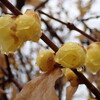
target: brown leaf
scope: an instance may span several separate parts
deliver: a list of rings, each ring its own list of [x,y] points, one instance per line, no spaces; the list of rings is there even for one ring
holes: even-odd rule
[[[53,71],[39,76],[40,77],[35,78],[26,84],[19,94],[17,96],[15,99],[16,100],[59,100],[56,94],[54,87],[55,86],[55,82],[60,76],[61,78],[62,73],[60,69],[59,68],[54,70]]]
[[[14,100],[19,91],[17,87],[12,83],[11,85],[12,91],[12,95],[10,100]]]
[[[0,88],[0,94],[6,94],[6,92]]]
[[[79,35],[75,37],[81,41],[83,41],[87,39],[86,37],[82,35]]]
[[[77,2],[77,6],[80,12],[80,16],[83,17],[91,7],[92,5],[92,0],[88,0],[90,1],[84,6],[82,6],[82,1],[81,0]]]
[[[6,67],[5,56],[2,54],[0,54],[0,65]]]
[[[66,96],[66,100],[72,100],[72,98],[76,91],[78,87],[78,85],[74,87],[72,87],[71,85],[67,87],[66,90],[67,91]]]
[[[26,0],[26,3],[30,4],[36,7],[37,6],[44,0]]]
[[[5,56],[1,54],[0,55],[0,66],[4,68],[8,68],[7,67],[5,59]],[[0,77],[1,79],[4,75],[4,74],[0,68]]]
[[[100,40],[100,31],[96,30],[93,32],[93,36],[98,40]]]
[[[98,100],[96,99],[90,98],[87,100]]]

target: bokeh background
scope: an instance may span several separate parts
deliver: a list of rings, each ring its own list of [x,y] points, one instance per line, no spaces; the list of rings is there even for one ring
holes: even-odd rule
[[[43,11],[49,15],[67,23],[68,22],[73,23],[74,25],[88,34],[94,37],[99,40],[100,38],[100,0],[8,0],[19,9],[23,13],[28,9],[33,9],[33,10],[38,7],[41,3],[45,2],[45,4],[40,8],[39,9]],[[10,67],[13,74],[13,75],[16,79],[22,86],[27,82],[33,78],[36,77],[42,73],[36,64],[36,57],[38,54],[39,50],[46,49],[50,48],[41,40],[40,40],[36,43],[34,43],[30,41],[25,42],[22,47],[13,54],[9,54]],[[42,22],[41,21],[42,29],[42,30],[45,34],[51,40],[59,47],[64,43],[69,42],[76,42],[80,43],[85,46],[89,45],[92,41],[91,41],[79,33],[78,32],[69,30],[66,26],[42,14],[40,14]],[[0,100],[14,100],[15,97],[19,90],[18,86],[14,82],[7,80],[8,78],[1,70],[0,73]],[[60,100],[67,100],[66,98],[67,94],[66,89],[70,84],[70,82],[66,82],[66,81],[65,77],[62,77],[62,78],[58,80],[55,86],[58,95]],[[79,85],[78,89],[77,90],[72,99],[73,100],[87,100],[94,97],[86,87],[85,85]],[[94,73],[93,74],[86,68],[84,68],[84,74],[100,91],[100,81],[99,76],[100,78],[100,72]],[[6,14],[12,14],[0,1],[0,16],[2,16]],[[0,55],[0,65],[6,70],[7,68],[5,60],[4,55]]]

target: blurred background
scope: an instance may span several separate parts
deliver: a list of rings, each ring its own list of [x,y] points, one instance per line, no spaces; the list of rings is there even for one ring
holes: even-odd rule
[[[73,23],[74,25],[88,34],[94,37],[99,40],[100,38],[100,0],[9,0],[12,4],[18,8],[23,13],[28,9],[39,9],[51,16],[52,16],[62,21],[67,23],[68,22]],[[3,70],[3,72],[1,68],[0,73],[0,100],[14,100],[14,99],[16,95],[24,84],[33,78],[36,77],[42,73],[36,64],[36,57],[38,54],[39,50],[50,48],[41,40],[37,41],[39,42],[34,43],[30,41],[25,42],[22,47],[13,54],[9,54],[9,59],[11,72],[13,76],[17,81],[17,82],[14,80],[10,80],[8,75],[6,75],[6,71],[8,70],[4,55],[0,55],[0,65],[2,66]],[[63,43],[70,42],[77,42],[82,44],[85,46],[89,45],[92,41],[91,41],[79,33],[78,32],[69,30],[66,26],[42,14],[40,14],[41,18],[42,29],[46,36],[48,36],[50,40],[52,40],[59,48]],[[55,87],[60,100],[67,100],[66,98],[68,90],[68,88],[70,85],[70,83],[66,81],[65,77],[63,77],[57,81]],[[85,85],[79,85],[79,86],[76,92],[71,100],[89,100],[94,97],[86,87]],[[84,74],[100,91],[100,79],[97,77],[100,77],[100,72],[98,72],[93,74],[92,75],[88,69],[84,68]],[[0,16],[2,16],[6,14],[12,14],[0,1]],[[43,5],[40,7],[41,3]]]

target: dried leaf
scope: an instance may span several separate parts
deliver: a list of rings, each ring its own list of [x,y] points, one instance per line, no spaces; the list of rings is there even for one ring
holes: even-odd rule
[[[36,7],[37,6],[44,0],[26,0],[26,3],[30,4]]]
[[[0,94],[5,94],[6,92],[0,88]]]
[[[96,83],[98,90],[100,90],[100,79],[97,77],[100,77],[100,70],[95,74],[91,73],[87,68],[86,73],[88,74],[89,78],[88,78],[91,83],[94,82]]]
[[[98,100],[96,99],[90,98],[87,100]]]
[[[60,76],[61,78],[62,73],[60,69],[59,68],[54,70],[53,71],[39,76],[40,77],[35,78],[26,84],[19,94],[17,96],[15,99],[16,100],[58,100],[58,98],[55,91],[54,86],[55,86],[55,82]]]
[[[66,96],[66,100],[72,100],[72,98],[76,91],[78,87],[78,85],[74,87],[72,87],[71,85],[67,87],[66,90],[67,91]]]
[[[100,40],[100,31],[96,30],[93,32],[93,36],[97,39]]]
[[[75,37],[81,41],[83,41],[87,39],[84,35],[79,35]]]
[[[19,91],[17,87],[12,83],[11,85],[12,91],[11,95],[12,93],[12,95],[10,100],[14,100]]]
[[[77,2],[77,6],[80,12],[80,16],[83,17],[91,7],[92,5],[92,0],[89,0],[88,4],[86,6],[82,6],[82,1],[81,0]]]
[[[7,67],[4,55],[0,54],[0,66],[4,68],[8,68]],[[0,77],[1,79],[4,75],[4,74],[0,68]]]

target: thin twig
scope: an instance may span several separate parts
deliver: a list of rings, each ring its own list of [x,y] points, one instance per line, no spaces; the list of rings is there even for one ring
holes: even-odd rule
[[[16,79],[15,80],[10,67],[9,59],[7,55],[5,55],[5,59],[7,64],[7,71],[9,72],[4,74],[8,77],[9,81],[13,82],[19,89],[20,91],[22,88],[22,87],[18,82]],[[5,70],[4,72],[6,72]],[[7,76],[7,74],[8,74],[8,75]]]
[[[22,14],[17,8],[12,6],[10,2],[7,0],[0,0],[7,8],[11,8],[10,11],[16,13],[16,17],[17,16]]]
[[[9,77],[12,78],[14,77],[11,71],[9,60],[8,56],[6,55],[5,54],[5,58],[7,66],[7,70],[9,74]]]
[[[18,81],[13,78],[12,77],[11,82],[12,82],[17,86],[19,90],[21,90],[23,86],[22,85],[18,83]]]
[[[100,93],[97,88],[93,86],[83,74],[79,72],[75,69],[73,70],[75,73],[79,78],[89,89],[90,91],[91,89],[91,91],[96,97],[96,98],[100,100]],[[42,37],[43,41],[49,45],[56,53],[58,49],[58,47],[51,41],[50,41],[43,33]],[[10,3],[6,3],[6,4],[10,4],[6,6],[12,11],[11,9],[14,8],[12,9],[16,8]],[[0,0],[1,2],[5,4],[3,1],[8,2],[10,1],[7,0]],[[12,12],[16,15],[18,15],[18,9],[17,12]],[[20,10],[19,13],[20,14],[21,14]],[[10,7],[11,7],[11,8],[10,9]],[[52,44],[51,45],[51,43],[52,43]]]
[[[89,39],[95,42],[97,41],[97,40],[83,31],[79,29],[73,24],[68,22],[69,23],[66,23],[58,19],[51,16],[40,10],[38,10],[38,12],[47,16],[65,25],[71,30],[74,30],[81,33],[83,35]]]
[[[81,21],[88,30],[89,28],[89,30],[92,34],[92,29],[91,28],[87,26],[85,22],[81,20]]]
[[[18,81],[13,78],[11,78],[9,73],[8,70],[4,69],[1,65],[0,68],[4,74],[4,75],[8,77],[7,81],[12,82],[17,86],[20,91],[22,88],[22,87],[18,82]]]
[[[5,59],[7,64],[7,69],[8,73],[4,74],[9,78],[9,81],[12,81],[19,89],[20,91],[22,88],[22,86],[18,83],[19,82],[15,80],[10,67],[9,59],[7,55],[5,55]],[[5,70],[5,72],[6,72],[6,71]],[[8,75],[7,76],[7,74],[8,74]]]
[[[41,19],[45,24],[47,27],[47,28],[51,34],[52,36],[57,38],[61,44],[65,44],[64,43],[61,39],[57,34],[49,23],[43,19]]]
[[[0,100],[8,100],[7,95],[5,92],[4,94],[3,94],[0,96]],[[6,87],[4,86],[6,86],[6,82],[4,78],[2,78],[2,83],[1,87],[4,91]]]
[[[20,60],[22,65],[23,65],[24,68],[26,68],[25,66],[26,66],[25,62],[23,60],[23,56],[20,49],[18,50],[19,58]],[[27,75],[28,81],[31,80],[30,73],[26,70],[28,69],[25,69],[25,71]]]
[[[84,19],[79,19],[82,21],[87,21],[93,19],[100,18],[100,15],[92,17],[91,17]]]
[[[0,69],[3,73],[4,75],[8,76],[9,74],[7,70],[3,67],[0,65]]]

